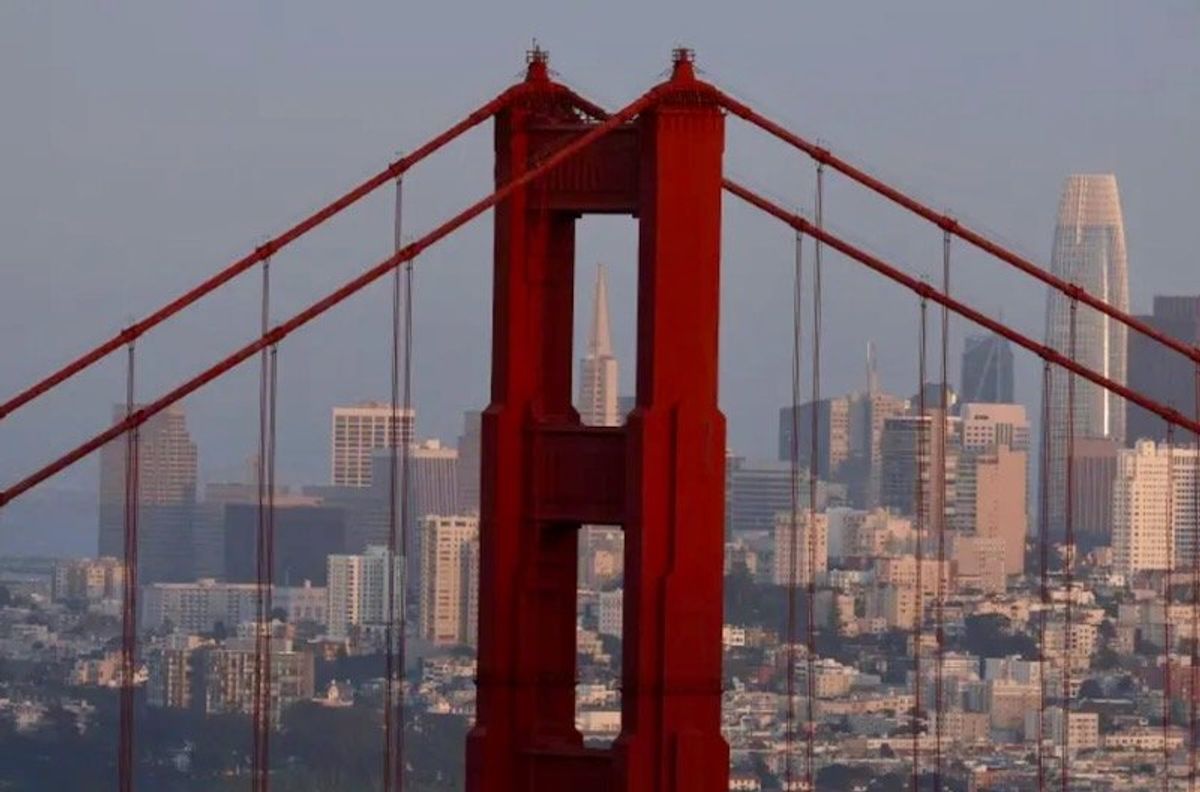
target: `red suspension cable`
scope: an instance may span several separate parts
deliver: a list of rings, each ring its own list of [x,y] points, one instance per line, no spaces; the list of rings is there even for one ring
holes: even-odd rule
[[[924,295],[920,299],[920,314],[918,368],[918,417],[916,438],[915,515],[915,604],[913,622],[914,701],[912,719],[912,767],[911,792],[920,792],[920,725],[923,718],[921,689],[922,685],[922,673],[921,656],[922,651],[925,602],[923,586],[923,574],[926,510],[926,497],[924,479],[929,445],[926,430],[927,411],[925,395],[928,299]]]
[[[1068,296],[1173,350],[1200,365],[1200,350],[1165,333],[1091,294],[1078,285],[1069,283],[965,226],[949,215],[938,212],[831,153],[828,149],[809,142],[716,88],[711,88],[717,93],[720,103],[730,112],[806,154],[818,162],[826,164],[866,188],[967,242],[977,248]]]
[[[253,685],[251,779],[253,791],[260,792],[265,788],[265,769],[264,742],[266,738],[264,696],[265,680],[263,670],[267,652],[264,646],[264,631],[269,620],[267,582],[270,576],[268,569],[267,537],[269,532],[269,486],[268,459],[270,454],[269,441],[269,409],[270,355],[265,347],[260,354],[259,397],[259,441],[257,465],[257,509],[255,598],[256,602],[255,645]],[[269,327],[270,285],[270,259],[264,259],[262,267],[261,306],[260,321],[261,332],[266,333]]]
[[[1200,434],[1200,418],[1188,418],[1172,407],[1168,407],[1069,358],[1051,347],[1040,343],[977,310],[969,305],[946,295],[881,259],[818,227],[800,215],[788,211],[728,178],[722,182],[727,191],[768,214],[800,231],[820,239],[824,244],[911,291],[949,309],[953,313],[1020,346],[1045,361],[1085,379],[1190,432]]]
[[[1039,499],[1039,564],[1041,608],[1039,622],[1038,659],[1039,693],[1037,763],[1038,792],[1045,792],[1046,784],[1045,721],[1048,694],[1046,652],[1046,639],[1047,625],[1051,608],[1048,577],[1049,549],[1049,499],[1044,497]],[[1043,395],[1041,429],[1041,457],[1039,466],[1040,492],[1046,491],[1052,457],[1049,427],[1052,413],[1051,406],[1053,371],[1050,362],[1044,361],[1043,366]]]
[[[1197,695],[1200,673],[1200,434],[1193,434],[1192,481],[1192,522],[1191,541],[1189,545],[1192,577],[1190,666],[1189,671],[1189,703],[1188,792],[1195,792],[1197,776],[1197,731],[1200,720],[1197,716]],[[1200,421],[1200,364],[1194,367],[1193,380],[1194,415]]]
[[[388,594],[385,639],[384,738],[382,784],[383,792],[392,792],[396,787],[396,776],[403,773],[396,770],[396,740],[394,735],[396,699],[395,601],[394,592],[396,566],[395,561],[398,548],[397,501],[399,494],[399,456],[401,446],[399,403],[400,336],[401,274],[398,267],[393,273],[393,292],[391,324],[392,345],[390,361],[390,418],[389,475],[387,588]],[[395,184],[395,201],[393,231],[393,251],[399,251],[402,246],[402,206],[403,184],[402,178],[397,178]]]
[[[936,673],[935,684],[935,763],[934,784],[935,792],[942,792],[943,752],[943,724],[945,711],[944,688],[945,643],[944,638],[944,605],[946,596],[944,575],[948,505],[946,501],[948,412],[949,408],[948,381],[948,349],[949,311],[943,304],[941,308],[940,410],[938,431],[939,445],[935,490],[940,508],[937,514],[937,572],[935,606]],[[943,269],[942,290],[945,295],[950,295],[950,234],[943,231]]]
[[[815,790],[815,740],[817,724],[815,714],[816,687],[815,683],[817,646],[815,621],[817,522],[817,500],[820,450],[819,433],[819,418],[821,361],[822,289],[822,249],[819,241],[814,242],[812,343],[812,390],[810,418],[809,492],[806,559],[807,567],[806,623],[807,635],[807,713],[805,777],[807,789]],[[823,167],[818,164],[816,176],[815,220],[819,227],[823,221]]]
[[[657,86],[522,174],[445,222],[303,310],[256,340],[247,344],[172,390],[23,479],[0,493],[0,506],[4,506],[15,498],[84,458],[130,429],[140,425],[169,406],[218,378],[265,348],[276,343],[387,274],[400,264],[410,260],[526,185],[541,177],[655,103],[667,87]]]
[[[139,482],[139,429],[135,426],[126,431],[126,452],[124,486],[124,524],[123,537],[124,571],[122,604],[121,683],[119,706],[118,785],[119,792],[133,792],[135,779],[135,690],[137,663],[138,522],[140,505]],[[129,341],[127,349],[126,420],[135,414],[135,342]]]
[[[787,611],[787,701],[785,743],[785,785],[791,789],[794,784],[794,759],[796,716],[796,645],[798,641],[797,613],[799,538],[799,424],[802,335],[803,277],[803,235],[796,231],[793,292],[792,367],[790,459],[790,487],[791,511],[789,529],[790,568],[787,579],[788,606]],[[806,723],[806,736],[811,730]]]
[[[1173,594],[1173,569],[1176,557],[1175,507],[1174,442],[1175,427],[1167,423],[1166,430],[1167,473],[1165,531],[1166,535],[1167,561],[1164,583],[1164,598],[1163,605],[1164,623],[1163,644],[1164,666],[1162,718],[1163,755],[1162,782],[1162,792],[1170,792],[1170,758],[1169,737],[1170,733],[1172,692],[1171,661],[1173,646],[1171,626]]]
[[[1065,502],[1064,506],[1065,538],[1065,552],[1063,575],[1065,593],[1062,653],[1062,731],[1061,784],[1062,792],[1070,792],[1070,725],[1073,699],[1072,688],[1072,665],[1073,575],[1075,547],[1074,524],[1074,504],[1075,408],[1076,386],[1074,374],[1069,372],[1066,376],[1067,382],[1067,431],[1065,465]],[[1069,338],[1069,359],[1075,362],[1077,353],[1077,325],[1078,301],[1073,298],[1070,302]]]
[[[91,366],[222,286],[358,202],[460,136],[493,116],[523,90],[523,83],[508,89],[414,151],[392,163],[336,200],[265,243],[143,319],[65,365],[55,372],[0,404],[0,420]],[[569,91],[568,96],[590,108],[595,107]]]

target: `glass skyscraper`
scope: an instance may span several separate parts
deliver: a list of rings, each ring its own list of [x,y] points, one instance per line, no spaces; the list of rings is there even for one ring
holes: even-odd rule
[[[1086,290],[1090,294],[1125,312],[1129,310],[1128,271],[1123,223],[1116,178],[1110,174],[1071,175],[1065,183],[1058,210],[1051,264],[1051,273]],[[1090,307],[1076,306],[1074,356],[1078,362],[1120,384],[1126,381],[1127,353],[1127,327]],[[1068,374],[1060,369],[1052,369],[1050,391],[1042,396],[1049,409],[1049,421],[1050,461],[1042,497],[1047,498],[1048,528],[1053,536],[1061,536],[1065,528],[1065,504],[1067,431],[1071,412],[1068,408]],[[1107,439],[1121,444],[1125,436],[1125,406],[1119,397],[1081,378],[1076,378],[1073,416],[1074,436],[1078,439]],[[1065,354],[1071,355],[1071,299],[1052,289],[1047,302],[1046,344]]]
[[[969,336],[965,339],[961,365],[961,387],[960,402],[964,404],[973,403],[1014,403],[1014,366],[1013,351],[1007,339],[994,334]]]

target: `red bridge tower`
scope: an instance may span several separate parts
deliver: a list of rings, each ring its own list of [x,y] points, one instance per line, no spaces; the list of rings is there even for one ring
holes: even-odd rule
[[[468,792],[724,792],[728,787],[728,747],[720,733],[723,522],[725,422],[717,403],[719,276],[724,118],[714,94],[694,77],[690,51],[678,50],[671,79],[659,87],[655,106],[497,206],[495,218],[492,400],[483,417],[480,612],[477,721],[467,745]],[[639,223],[636,407],[621,428],[582,426],[571,399],[575,222],[584,213],[633,214]],[[610,750],[585,748],[575,727],[577,536],[581,524],[619,524],[626,538],[622,729]],[[545,56],[536,51],[530,60],[525,93],[495,119],[496,185],[503,185],[591,127],[550,84]]]

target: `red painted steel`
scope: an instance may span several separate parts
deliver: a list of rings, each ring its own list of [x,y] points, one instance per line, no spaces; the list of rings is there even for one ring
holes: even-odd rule
[[[938,212],[831,153],[828,149],[819,146],[795,134],[734,98],[718,91],[723,108],[807,154],[819,163],[826,164],[854,181],[896,204],[1071,298],[1120,322],[1126,326],[1153,339],[1200,365],[1200,347],[1192,346],[1169,335],[1092,295],[1081,287],[1058,278],[1037,265],[967,227],[950,215]]]
[[[339,198],[220,271],[177,298],[3,403],[0,407],[0,420],[129,343],[282,249],[399,176],[464,133],[490,118],[520,91],[520,86],[514,86],[479,108],[456,124],[360,184]],[[570,100],[578,103],[585,112],[594,113],[597,109],[593,104],[564,88],[558,87]]]
[[[682,790],[721,792],[728,788],[728,748],[720,733],[724,439],[724,420],[715,404],[723,116],[712,98],[695,79],[689,57],[679,54],[671,80],[656,89],[660,100],[627,128],[633,147],[611,147],[590,155],[582,166],[516,192],[496,209],[492,401],[483,418],[480,616],[477,719],[467,743],[468,792],[567,789],[583,791]],[[639,216],[638,401],[624,428],[581,427],[571,402],[574,224],[581,212],[624,210]],[[602,514],[626,531],[625,614],[621,733],[609,750],[586,748],[575,726],[577,532],[580,525]],[[568,139],[592,127],[565,119],[562,106],[532,90],[497,115],[497,180],[515,179],[557,142],[541,133],[549,127]],[[536,87],[544,77],[535,61],[527,81]]]
[[[654,103],[659,92],[652,90],[569,144],[557,150],[538,165],[469,207],[302,311],[152,402],[11,486],[0,492],[0,506],[4,506],[15,498],[84,458],[131,429],[140,426],[155,415],[221,376],[262,350],[278,342],[385,275],[400,264],[414,258],[426,249],[440,241],[526,184],[545,175],[597,140],[603,137]]]

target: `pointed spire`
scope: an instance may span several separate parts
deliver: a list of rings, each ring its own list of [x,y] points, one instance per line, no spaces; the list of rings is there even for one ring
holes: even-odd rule
[[[598,262],[593,302],[593,313],[591,329],[588,344],[588,356],[593,358],[612,357],[613,353],[610,333],[605,266]]]

